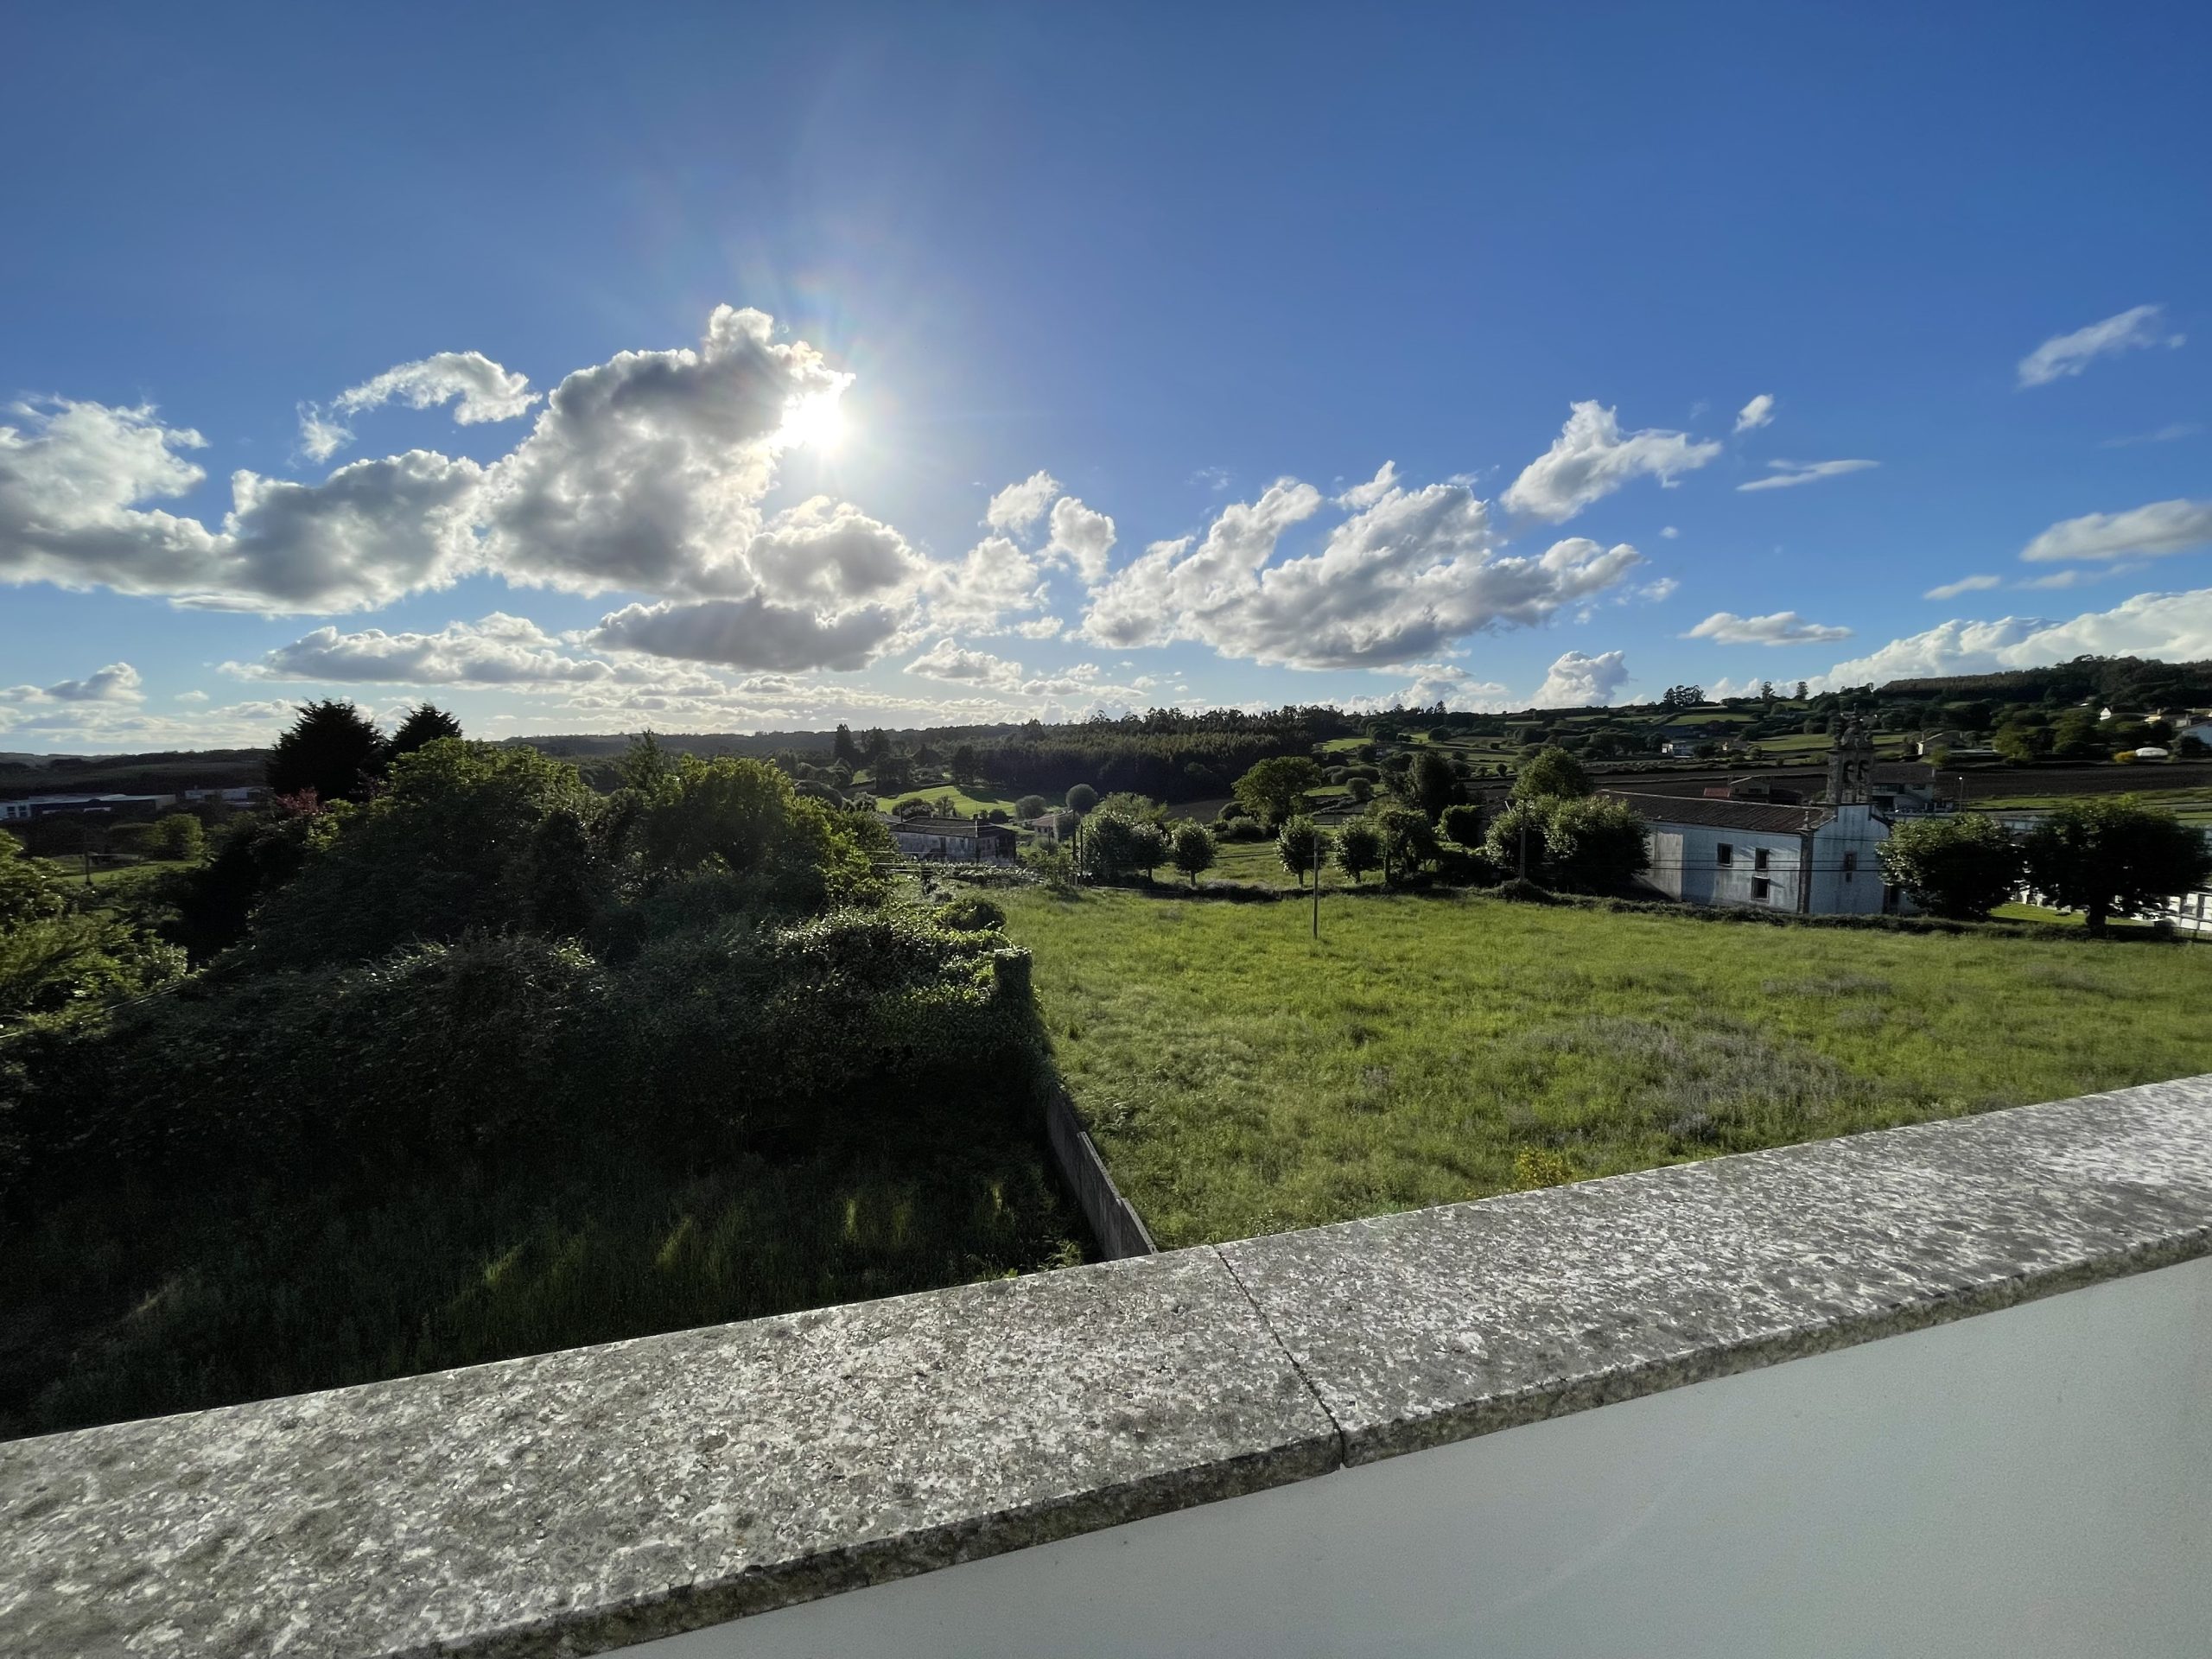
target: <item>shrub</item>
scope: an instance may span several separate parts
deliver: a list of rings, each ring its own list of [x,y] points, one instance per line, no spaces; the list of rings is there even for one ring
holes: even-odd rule
[[[1385,880],[1402,880],[1433,858],[1438,849],[1434,830],[1425,812],[1412,807],[1394,806],[1376,808],[1369,816],[1380,838]]]
[[[1338,865],[1357,885],[1366,872],[1381,868],[1384,848],[1381,835],[1372,823],[1359,819],[1345,825],[1336,837],[1335,855]]]
[[[1014,815],[1017,819],[1027,822],[1044,816],[1050,809],[1050,804],[1041,795],[1029,794],[1020,798],[1015,805]]]
[[[1006,918],[1004,909],[994,901],[974,894],[953,899],[937,908],[936,916],[938,925],[956,931],[978,931],[1003,929]]]
[[[1309,873],[1317,872],[1328,855],[1326,843],[1330,837],[1318,829],[1312,818],[1298,814],[1284,820],[1275,838],[1279,858],[1286,869],[1294,874],[1300,887],[1305,886]]]
[[[1077,784],[1068,790],[1065,798],[1065,803],[1069,809],[1079,815],[1087,813],[1097,804],[1098,791],[1088,784]]]
[[[1462,803],[1446,806],[1440,817],[1439,826],[1445,838],[1465,849],[1475,849],[1483,846],[1483,823],[1479,806]]]

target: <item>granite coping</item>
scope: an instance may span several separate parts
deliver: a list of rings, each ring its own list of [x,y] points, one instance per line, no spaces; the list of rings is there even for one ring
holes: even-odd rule
[[[1976,1313],[2212,1253],[2212,1077],[2202,1077],[1212,1247],[0,1445],[0,1652],[340,1656],[587,1654]]]

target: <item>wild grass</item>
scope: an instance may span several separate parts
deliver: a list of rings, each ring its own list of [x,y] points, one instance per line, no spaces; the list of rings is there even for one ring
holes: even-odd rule
[[[1164,1247],[1217,1241],[1492,1193],[1530,1183],[1532,1167],[1591,1176],[2212,1071],[2212,950],[2152,944],[1746,926],[1688,918],[1520,906],[1478,898],[1325,894],[1318,944],[1304,904],[1236,905],[1104,892],[1071,900],[1027,890],[1004,895],[1012,935],[1035,952],[1035,986],[1054,1058],[1121,1184]]]
[[[1079,1229],[1048,1177],[1025,1090],[1017,1103],[976,1109],[966,1135],[925,1133],[894,1102],[807,1155],[686,1168],[650,1157],[586,1172],[470,1167],[372,1194],[323,1188],[196,1192],[126,1188],[58,1207],[10,1236],[0,1259],[0,1438],[258,1398],[1009,1274],[1080,1260]]]

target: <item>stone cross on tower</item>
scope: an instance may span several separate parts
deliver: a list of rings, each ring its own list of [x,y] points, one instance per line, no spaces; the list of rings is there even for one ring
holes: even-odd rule
[[[1872,741],[1863,720],[1854,717],[1847,722],[1836,738],[1829,760],[1827,799],[1834,805],[1868,804],[1871,798]]]

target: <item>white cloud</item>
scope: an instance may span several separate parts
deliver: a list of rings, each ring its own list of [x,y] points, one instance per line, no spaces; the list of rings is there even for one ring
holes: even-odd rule
[[[101,703],[137,703],[143,701],[143,681],[139,672],[129,663],[118,662],[104,666],[81,679],[65,680],[46,686],[22,685],[0,689],[0,702],[19,707],[33,705]]]
[[[2018,365],[2018,386],[2024,388],[2044,385],[2061,378],[2080,375],[2098,357],[2162,344],[2175,348],[2185,343],[2183,335],[2165,334],[2161,305],[2142,304],[2075,331],[2045,340]]]
[[[620,353],[606,363],[569,374],[551,393],[526,439],[488,471],[484,508],[486,560],[511,580],[589,594],[613,590],[744,597],[761,586],[747,551],[762,528],[761,500],[775,481],[779,455],[794,441],[785,423],[795,405],[841,395],[853,377],[832,369],[804,342],[775,343],[772,321],[760,311],[716,307],[700,348]]]
[[[203,690],[191,690],[175,694],[175,702],[194,703],[205,703],[210,701],[208,694]]]
[[[1208,467],[1197,469],[1188,480],[1194,484],[1202,484],[1216,493],[1224,492],[1229,486],[1232,478],[1227,469],[1220,467]]]
[[[1852,636],[1850,628],[1820,625],[1808,621],[1792,610],[1747,618],[1724,611],[1712,614],[1681,637],[1711,640],[1720,644],[1754,644],[1770,646],[1839,640]]]
[[[431,685],[526,686],[600,681],[615,678],[616,669],[605,660],[576,657],[562,649],[559,642],[525,619],[495,612],[474,623],[454,622],[436,632],[388,632],[373,628],[349,633],[325,626],[250,663],[226,663],[226,672],[254,680]]]
[[[1386,461],[1371,480],[1347,489],[1336,498],[1337,504],[1351,510],[1363,510],[1375,505],[1399,486],[1399,480],[1394,461]]]
[[[1971,575],[1926,590],[1923,597],[1933,600],[1947,600],[1967,592],[1986,590],[2001,586],[2002,578],[1993,575]]]
[[[781,605],[756,594],[741,599],[717,599],[632,605],[606,617],[584,636],[584,643],[600,648],[752,670],[794,672],[817,668],[846,671],[863,668],[887,648],[901,627],[901,615],[887,607],[871,605],[827,617],[806,607]]]
[[[1570,416],[1549,450],[1528,466],[1503,495],[1503,505],[1516,512],[1548,522],[1561,522],[1637,478],[1652,475],[1669,486],[1679,474],[1704,466],[1721,453],[1718,442],[1698,442],[1680,432],[1651,429],[1621,435],[1615,411],[1592,401],[1573,403]]]
[[[1071,564],[1086,588],[1096,587],[1106,575],[1109,555],[1116,542],[1116,524],[1109,516],[1090,508],[1076,497],[1065,495],[1052,504],[1050,515],[1050,539],[1040,557],[1047,563]]]
[[[1742,483],[1736,486],[1740,493],[1792,487],[1830,477],[1874,468],[1879,463],[1867,459],[1845,459],[1804,463],[1777,460],[1767,462],[1774,475]]]
[[[1024,677],[1021,664],[980,652],[961,648],[952,639],[944,639],[907,664],[907,671],[930,678],[1008,691],[1018,689]]]
[[[206,607],[268,611],[343,610],[385,603],[407,591],[452,581],[474,558],[468,525],[482,474],[476,464],[422,451],[342,467],[319,485],[301,485],[240,470],[231,478],[232,505],[218,532],[193,519],[137,504],[189,493],[206,475],[178,452],[202,446],[197,432],[165,425],[154,410],[52,400],[13,406],[23,426],[0,426],[0,582],[45,582],[75,589],[100,587]]]
[[[1538,556],[1503,556],[1484,504],[1459,482],[1390,490],[1337,526],[1319,553],[1277,561],[1280,536],[1322,510],[1323,498],[1313,486],[1286,478],[1254,501],[1224,508],[1202,539],[1156,543],[1096,590],[1081,632],[1087,639],[1123,648],[1193,639],[1229,657],[1308,668],[1370,666],[1426,658],[1474,631],[1539,623],[1566,605],[1610,588],[1643,561],[1634,548],[1570,537]]]
[[[355,414],[399,399],[419,410],[454,402],[456,423],[472,424],[507,420],[523,415],[539,397],[529,391],[526,376],[509,372],[479,352],[442,353],[417,361],[400,365],[340,394],[333,406],[341,414]],[[326,461],[351,439],[353,434],[340,423],[327,418],[318,406],[308,404],[301,407],[302,451],[315,461]]]
[[[1677,527],[1671,525],[1662,526],[1659,533],[1663,539],[1672,540],[1679,538],[1680,532]]]
[[[2206,429],[2202,423],[2192,422],[2170,423],[2148,433],[2120,436],[2101,441],[2100,448],[2116,448],[2175,442],[2200,435]]]
[[[1751,399],[1738,414],[1733,430],[1738,434],[1764,427],[1772,423],[1777,401],[1771,393],[1761,393]]]
[[[1628,677],[1624,652],[1617,650],[1592,656],[1571,650],[1554,660],[1530,706],[1537,708],[1564,708],[1607,706]]]
[[[974,633],[1003,632],[1007,614],[1041,609],[1046,600],[1040,563],[1006,536],[990,536],[976,544],[958,564],[931,566],[925,582],[932,626]]]
[[[2212,658],[2212,588],[2179,593],[2137,594],[2112,608],[2059,621],[2028,617],[2007,617],[1991,621],[1953,620],[1890,643],[1866,656],[1837,664],[1815,684],[1826,688],[1910,677],[1977,673],[2056,664],[2082,655],[2131,655],[2179,662]]]
[[[1652,603],[1663,602],[1679,590],[1680,583],[1675,577],[1662,576],[1633,589],[1632,596]]]
[[[1034,640],[1051,639],[1061,636],[1065,626],[1059,618],[1047,615],[1015,625],[1012,632],[1024,638]]]
[[[1414,664],[1404,665],[1397,671],[1409,672],[1416,677],[1400,691],[1382,696],[1366,696],[1341,700],[1340,705],[1347,713],[1362,714],[1431,708],[1440,702],[1451,712],[1501,713],[1515,706],[1510,700],[1507,687],[1499,683],[1477,680],[1469,671],[1451,664]]]
[[[2176,499],[2151,504],[2120,513],[2092,513],[2056,524],[2035,537],[2022,551],[2021,558],[2033,563],[2164,556],[2183,552],[2212,542],[2212,502]]]
[[[1004,532],[1026,531],[1035,524],[1060,492],[1060,486],[1049,473],[1040,469],[1022,481],[1007,486],[991,498],[985,512],[985,523],[992,529]]]

